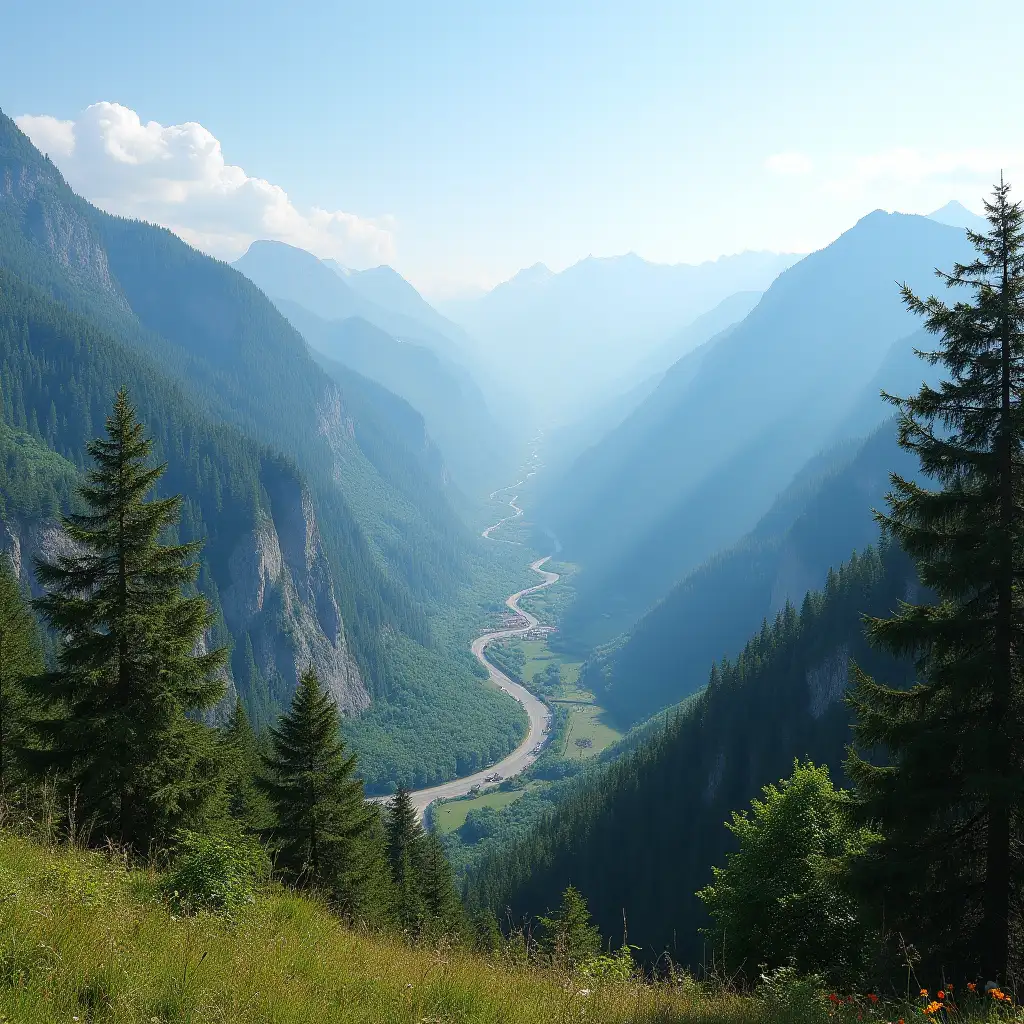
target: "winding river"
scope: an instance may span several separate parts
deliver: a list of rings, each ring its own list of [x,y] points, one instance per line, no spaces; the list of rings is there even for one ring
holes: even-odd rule
[[[512,680],[486,658],[486,648],[495,641],[525,635],[538,627],[539,623],[535,616],[519,606],[519,601],[527,595],[553,585],[559,578],[559,574],[543,568],[551,555],[533,561],[530,568],[542,577],[542,582],[512,594],[506,600],[505,605],[525,623],[520,626],[489,631],[472,640],[471,650],[476,659],[487,669],[490,679],[523,706],[528,715],[529,726],[526,738],[512,753],[494,765],[470,775],[435,786],[412,791],[410,795],[413,805],[421,817],[428,805],[440,798],[449,798],[467,795],[475,788],[486,789],[498,785],[485,780],[496,773],[507,779],[524,771],[538,757],[535,752],[545,740],[549,722],[549,708],[522,685]],[[500,526],[523,514],[523,509],[516,505],[517,493],[507,503],[514,511],[482,531],[483,538],[495,540],[490,534]],[[514,490],[533,474],[532,470],[524,479],[503,490]]]

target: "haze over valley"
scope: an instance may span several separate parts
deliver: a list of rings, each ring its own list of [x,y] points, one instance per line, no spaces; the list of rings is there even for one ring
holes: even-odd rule
[[[770,22],[756,4],[730,15],[685,4],[591,9],[299,5],[287,19],[263,1],[242,13],[190,5],[162,14],[63,7],[42,66],[28,59],[49,27],[39,11],[6,15],[0,109],[0,889],[9,970],[0,971],[0,1020],[185,1020],[734,1022],[1016,1020],[1021,958],[1024,474],[1024,160],[1007,121],[1023,81],[1012,45],[1024,21],[1007,10],[998,31],[942,5],[839,13],[794,3]],[[193,71],[171,74],[161,62],[187,51]]]

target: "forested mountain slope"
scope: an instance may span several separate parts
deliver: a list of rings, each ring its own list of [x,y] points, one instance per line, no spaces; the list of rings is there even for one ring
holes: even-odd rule
[[[236,429],[273,453],[295,478],[290,514],[307,524],[294,542],[301,558],[331,583],[340,615],[336,631],[364,691],[353,707],[365,706],[367,694],[376,704],[373,713],[415,691],[419,734],[411,750],[432,766],[424,771],[432,781],[440,765],[478,757],[511,743],[521,715],[513,703],[477,685],[469,661],[434,650],[430,614],[456,600],[476,556],[477,541],[458,519],[449,503],[443,466],[419,416],[406,403],[350,370],[332,378],[314,361],[303,339],[255,286],[235,270],[190,248],[167,230],[106,215],[72,193],[58,172],[7,118],[0,113],[0,268],[65,307],[148,364],[206,422]],[[257,572],[273,574],[279,559],[270,537],[259,537],[249,557]],[[235,469],[226,445],[223,475],[248,479],[250,518],[257,514],[258,477]],[[75,385],[53,382],[56,416],[64,415]],[[95,385],[107,405],[121,381],[116,358],[109,378]],[[31,367],[12,371],[11,389],[29,389]],[[461,691],[472,691],[473,704],[460,719],[453,710]],[[395,778],[393,762],[368,781]],[[233,634],[237,650],[247,662],[245,637]],[[46,431],[48,404],[36,412],[41,430]],[[92,405],[90,429],[97,433],[103,425]],[[409,782],[421,772],[422,764],[406,765]],[[287,622],[278,615],[275,628],[285,637]],[[272,499],[280,490],[270,482],[263,487]],[[169,417],[179,404],[169,400],[163,407]],[[196,500],[195,485],[183,488],[187,498]]]
[[[831,567],[876,541],[877,529],[871,509],[882,506],[893,469],[913,479],[917,463],[897,446],[895,422],[889,420],[865,442],[846,442],[812,459],[748,536],[691,572],[620,641],[599,652],[586,663],[582,674],[583,684],[601,694],[600,702],[622,723],[635,723],[699,690],[706,681],[708,666],[723,657],[736,657],[747,638],[766,617],[770,619],[789,601],[798,603],[809,589],[815,589]]]
[[[430,438],[439,448],[447,467],[462,490],[473,495],[485,494],[507,480],[514,467],[508,465],[510,443],[492,419],[482,394],[465,373],[422,344],[400,341],[360,317],[326,321],[295,302],[275,300],[278,307],[317,353],[331,361],[323,364],[330,374],[335,363],[343,365],[375,381],[404,399],[422,415]]]
[[[902,305],[896,281],[904,279],[925,293],[936,286],[933,269],[969,256],[965,232],[924,218],[876,211],[828,246],[785,271],[743,321],[714,342],[692,377],[679,388],[670,373],[644,404],[605,440],[584,454],[549,493],[535,514],[560,537],[567,557],[585,566],[577,581],[581,604],[579,618],[566,621],[567,633],[588,622],[607,594],[631,594],[622,615],[602,640],[627,627],[687,572],[749,531],[800,467],[830,438],[861,397],[894,343],[917,327]]]
[[[584,778],[527,838],[485,858],[468,881],[468,898],[514,920],[547,912],[570,882],[586,895],[602,933],[617,940],[626,922],[629,942],[639,946],[649,962],[667,950],[675,961],[694,967],[712,959],[697,931],[706,921],[695,892],[711,881],[711,865],[722,863],[731,838],[723,824],[733,809],[745,807],[764,785],[788,775],[797,756],[829,765],[837,779],[850,735],[848,713],[842,700],[851,657],[867,671],[895,684],[909,681],[911,669],[870,648],[863,635],[862,614],[885,615],[918,587],[910,561],[896,548],[865,552],[829,576],[823,591],[806,596],[799,613],[789,604],[754,636],[735,660],[714,667],[706,691],[688,704],[654,737],[595,777]]]

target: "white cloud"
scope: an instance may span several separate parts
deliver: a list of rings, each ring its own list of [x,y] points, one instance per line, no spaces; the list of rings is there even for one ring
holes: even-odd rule
[[[75,121],[61,121],[47,115],[24,115],[14,119],[36,146],[50,155],[75,190],[109,212],[163,224],[199,248],[228,260],[237,256],[255,239],[272,237],[357,268],[391,261],[394,251],[392,218],[365,218],[351,213],[314,208],[300,211],[280,186],[247,174],[241,167],[226,163],[218,138],[196,121],[166,127],[154,121],[143,123],[136,112],[117,103],[101,102],[88,107]]]
[[[784,152],[771,155],[766,159],[765,164],[766,169],[774,173],[785,176],[795,176],[809,174],[813,169],[813,164],[809,157],[802,153],[796,152]]]

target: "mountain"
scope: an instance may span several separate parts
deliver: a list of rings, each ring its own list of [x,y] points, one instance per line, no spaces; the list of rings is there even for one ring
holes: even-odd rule
[[[457,342],[465,348],[469,342],[461,328],[434,309],[407,280],[391,267],[384,265],[361,271],[352,270],[344,267],[335,260],[327,259],[322,261],[342,278],[358,295],[378,308],[406,317],[431,329]]]
[[[541,264],[522,272],[476,301],[452,310],[463,327],[484,346],[481,351],[523,397],[523,402],[554,425],[580,418],[589,408],[636,383],[648,374],[640,368],[669,337],[737,291],[762,290],[798,257],[771,253],[744,253],[693,266],[653,264],[633,254],[609,258],[588,258],[555,275]]]
[[[330,374],[339,363],[378,383],[405,400],[422,415],[431,440],[440,448],[446,467],[466,494],[486,494],[506,480],[515,467],[508,465],[511,444],[494,421],[483,396],[469,375],[425,346],[396,339],[360,317],[331,321],[324,320],[297,303],[277,299],[275,304],[322,358],[321,362]]]
[[[550,481],[534,516],[559,536],[567,558],[585,567],[575,578],[579,604],[564,620],[565,638],[584,646],[606,641],[628,627],[691,570],[750,531],[802,465],[826,444],[858,403],[894,344],[920,326],[904,308],[895,281],[906,280],[919,291],[935,290],[934,269],[971,256],[964,233],[922,217],[877,212],[868,215],[830,245],[785,271],[743,320],[714,339],[672,368],[646,402],[556,481]],[[878,399],[876,424],[887,413]],[[614,611],[604,621],[601,608]]]
[[[970,229],[979,232],[987,232],[991,227],[985,218],[968,209],[956,201],[951,201],[944,206],[928,214],[929,218],[943,224],[966,229]]]
[[[839,782],[849,733],[849,712],[843,702],[850,660],[895,686],[911,681],[912,663],[898,663],[866,644],[861,616],[888,614],[919,585],[911,564],[897,548],[864,552],[829,574],[822,591],[807,595],[798,611],[790,604],[755,633],[736,658],[713,667],[706,691],[665,717],[664,724],[630,753],[601,770],[578,778],[556,808],[524,837],[484,856],[467,881],[467,900],[514,922],[546,913],[570,882],[583,893],[603,934],[619,938],[625,921],[630,942],[649,965],[667,952],[674,962],[694,971],[709,961],[699,930],[708,920],[695,892],[712,881],[712,865],[722,865],[734,841],[723,825],[732,811],[747,807],[765,785],[790,775],[795,757],[828,765]]]
[[[275,708],[288,697],[315,646],[332,643],[343,707],[359,712],[346,726],[378,722],[390,707],[415,707],[415,736],[402,768],[378,758],[372,784],[440,779],[462,761],[472,764],[514,744],[522,718],[520,709],[477,684],[468,658],[439,646],[431,627],[432,615],[458,601],[481,561],[476,541],[453,511],[441,461],[418,414],[404,401],[350,370],[333,377],[314,361],[304,340],[255,286],[234,269],[198,252],[164,229],[104,214],[81,199],[8,118],[0,113],[0,265],[19,304],[8,331],[11,356],[1,367],[8,452],[39,474],[50,473],[33,499],[40,516],[36,523],[6,523],[19,545],[46,530],[46,517],[70,497],[65,465],[101,427],[117,386],[124,381],[141,388],[140,409],[169,463],[168,480],[180,488],[193,515],[191,529],[211,539],[205,562],[208,595],[219,592],[225,627],[234,643],[235,683],[252,710],[259,711],[260,695],[247,679],[280,675],[280,687],[268,695]],[[89,371],[85,351],[113,352]],[[294,627],[307,620],[312,634]]]
[[[233,265],[274,300],[281,299],[299,304],[320,318],[330,321],[359,316],[397,338],[418,342],[453,360],[465,359],[465,346],[461,329],[445,320],[422,299],[416,302],[408,293],[416,291],[387,266],[359,274],[345,273],[343,268],[328,264],[306,251],[279,241],[257,240]],[[438,325],[448,325],[447,331]]]
[[[586,661],[581,684],[599,694],[599,702],[622,724],[637,723],[698,691],[706,681],[708,667],[723,657],[735,658],[764,619],[772,620],[788,601],[797,604],[854,550],[862,550],[876,541],[878,531],[871,510],[882,506],[893,470],[914,479],[917,461],[897,446],[895,422],[890,419],[863,442],[848,441],[812,458],[749,534],[687,575],[622,638]]]

